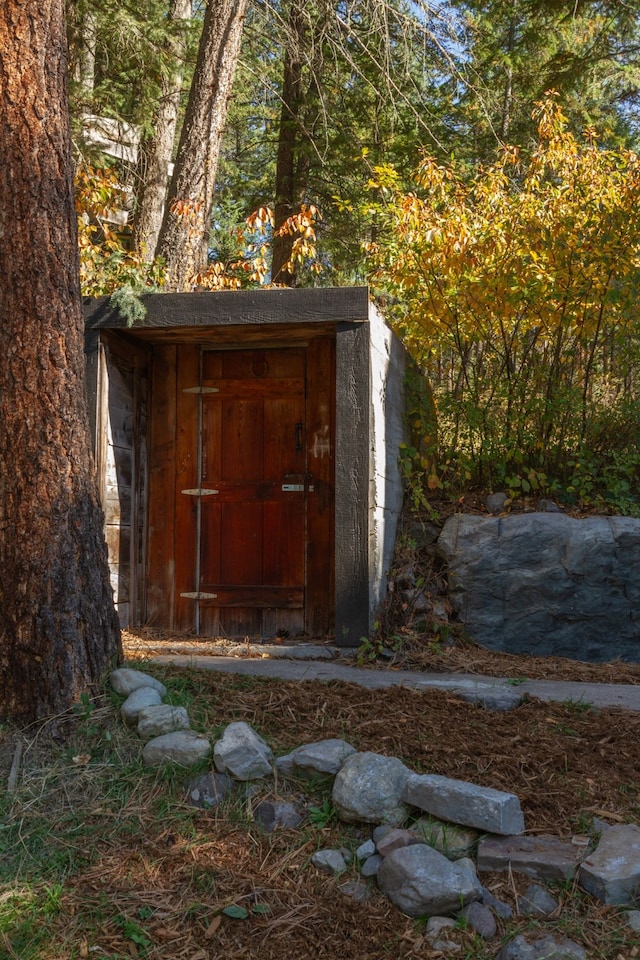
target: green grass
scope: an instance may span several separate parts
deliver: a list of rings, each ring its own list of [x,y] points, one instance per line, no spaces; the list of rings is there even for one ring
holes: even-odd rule
[[[141,741],[121,723],[118,709],[122,699],[111,695],[96,703],[83,702],[70,724],[71,739],[61,747],[39,735],[27,743],[19,786],[14,795],[0,790],[0,960],[83,960],[93,956],[116,960],[133,957],[172,960],[171,929],[212,956],[243,955],[258,959],[271,922],[276,935],[291,913],[294,936],[299,916],[317,915],[337,926],[341,902],[332,879],[318,876],[308,865],[312,851],[325,846],[355,849],[369,834],[369,828],[339,823],[326,779],[258,784],[239,790],[214,811],[200,811],[185,805],[184,780],[211,768],[206,762],[187,772],[181,768],[148,769],[141,763]],[[232,719],[246,719],[259,731],[268,721],[277,686],[273,681],[224,681],[218,689],[210,677],[156,671],[169,688],[168,701],[184,705],[213,740]],[[599,906],[573,885],[555,892],[562,898],[562,919],[545,924],[517,919],[501,928],[503,942],[527,931],[565,936],[573,940],[599,944],[591,960],[615,960],[620,953],[627,960],[635,940],[621,913]],[[423,928],[377,901],[370,930],[379,956],[410,957]],[[305,799],[311,816],[300,830],[266,834],[252,819],[252,809],[261,797],[275,794]],[[498,940],[485,945],[468,930],[457,930],[461,958],[491,960],[499,949]],[[306,715],[267,738],[277,753],[306,740]],[[620,800],[627,810],[637,809],[637,792],[631,783],[620,788]],[[567,708],[567,730],[558,729],[559,735],[572,735],[569,723],[579,724],[583,705]],[[215,916],[222,917],[215,941],[203,941],[204,933]],[[283,935],[281,953],[284,960],[295,956],[287,934]],[[258,696],[265,698],[265,712],[252,712]],[[16,733],[4,727],[0,739],[10,742]],[[358,876],[355,862],[341,881]],[[357,923],[369,923],[365,907]],[[422,729],[414,731],[417,742],[426,734]],[[347,740],[350,713],[343,722]],[[318,703],[321,707],[325,694],[320,686]],[[314,948],[317,958],[331,955]],[[242,916],[229,911],[235,904]]]

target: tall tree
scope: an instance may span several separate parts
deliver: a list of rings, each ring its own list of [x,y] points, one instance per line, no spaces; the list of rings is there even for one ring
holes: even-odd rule
[[[552,88],[559,93],[572,126],[579,132],[591,124],[611,142],[628,140],[631,124],[637,120],[638,94],[640,87],[640,22],[636,4],[607,0],[578,0],[571,4],[548,0],[449,0],[459,17],[459,36],[465,63],[460,67],[465,81],[448,84],[463,136],[456,145],[456,153],[474,159],[490,157],[498,141],[526,146],[535,139],[535,126],[530,118],[534,103]]]
[[[167,48],[174,66],[162,80],[161,93],[152,134],[141,141],[140,145],[136,180],[135,239],[136,247],[147,262],[151,262],[155,255],[163,219],[168,183],[168,172],[174,149],[182,87],[186,46],[186,36],[184,32],[167,36]],[[169,19],[175,22],[186,22],[191,16],[191,0],[170,0]]]
[[[238,60],[247,0],[208,0],[196,66],[179,143],[178,152],[159,241],[159,251],[166,261],[168,286],[176,291],[192,289],[198,273],[206,266],[216,172],[232,86]]]
[[[61,712],[100,679],[119,652],[119,632],[110,589],[101,515],[91,457],[84,382],[83,335],[68,112],[66,40],[63,0],[5,0],[0,7],[0,132],[4,157],[0,169],[0,446],[0,715],[19,721],[35,721]]]

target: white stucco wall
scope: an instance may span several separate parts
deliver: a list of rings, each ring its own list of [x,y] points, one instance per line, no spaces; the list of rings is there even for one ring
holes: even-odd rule
[[[372,629],[386,592],[388,572],[392,561],[398,522],[403,502],[403,486],[398,463],[400,444],[405,441],[405,373],[410,360],[403,344],[372,305],[369,318],[370,340],[370,474],[369,513],[370,629]]]

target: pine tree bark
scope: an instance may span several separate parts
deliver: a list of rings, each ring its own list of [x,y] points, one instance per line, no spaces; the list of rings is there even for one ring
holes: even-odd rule
[[[0,140],[3,154],[0,176],[0,716],[25,723],[60,714],[101,679],[108,666],[119,654],[119,633],[109,581],[102,521],[92,463],[84,380],[83,332],[68,116],[66,41],[63,0],[3,0],[0,10]]]
[[[155,121],[154,134],[141,143],[137,172],[136,209],[134,223],[134,235],[136,247],[145,262],[152,262],[156,254],[163,218],[168,186],[168,168],[172,159],[182,87],[184,60],[186,45],[184,34],[178,35],[172,42],[170,51],[176,65],[172,74],[164,79],[162,85],[162,95]],[[172,0],[169,11],[169,19],[173,21],[184,21],[191,18],[191,0]]]
[[[182,129],[174,173],[169,192],[158,248],[166,263],[167,285],[171,290],[182,291],[193,289],[196,275],[206,266],[216,172],[233,81],[239,56],[247,0],[208,0],[194,77],[192,82],[186,114]]]
[[[276,165],[274,214],[274,234],[272,244],[271,282],[286,286],[295,286],[295,274],[287,268],[291,258],[294,237],[290,233],[277,233],[296,210],[298,198],[297,157],[296,145],[299,138],[299,123],[303,100],[302,55],[302,45],[304,41],[304,27],[298,0],[294,0],[289,9],[289,24],[291,35],[284,57],[282,93]]]

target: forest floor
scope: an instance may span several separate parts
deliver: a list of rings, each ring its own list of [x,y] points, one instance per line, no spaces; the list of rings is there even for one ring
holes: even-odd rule
[[[329,792],[319,784],[262,783],[255,795],[234,797],[212,812],[194,809],[186,803],[184,770],[147,770],[140,761],[140,741],[119,722],[118,698],[112,695],[82,705],[69,721],[70,740],[60,746],[47,741],[46,734],[0,728],[1,821],[0,828],[0,956],[16,960],[54,960],[146,958],[157,960],[284,960],[390,960],[436,957],[424,936],[424,923],[402,916],[372,885],[370,901],[358,904],[340,892],[340,883],[356,877],[356,870],[338,880],[320,875],[308,862],[314,850],[332,845],[354,848],[370,835],[370,828],[335,823]],[[397,756],[416,771],[437,773],[516,793],[521,800],[528,834],[551,834],[580,843],[592,835],[594,816],[608,823],[640,822],[640,714],[616,710],[596,710],[583,703],[548,704],[529,698],[513,711],[494,713],[441,691],[398,688],[371,691],[345,683],[284,682],[162,667],[135,662],[167,683],[167,702],[187,706],[194,727],[215,739],[230,720],[249,721],[279,755],[304,742],[342,736],[360,749]],[[565,936],[584,946],[591,960],[628,960],[639,955],[636,937],[619,908],[604,906],[571,883],[553,886],[561,906],[553,917],[539,922],[517,915],[516,897],[531,881],[516,875],[488,874],[482,880],[516,911],[513,921],[501,921],[498,936],[486,944],[460,926],[451,934],[464,958],[493,959],[501,945],[520,933]],[[297,829],[265,833],[254,821],[251,812],[260,798],[276,796],[304,800],[309,806],[309,823]],[[14,793],[4,792],[13,746],[19,738],[25,746],[21,775]],[[517,675],[532,675],[532,664],[512,664]],[[595,673],[610,681],[610,666],[601,666]],[[476,650],[474,664],[489,667]],[[469,651],[462,665],[469,671]]]
[[[256,791],[240,791],[211,812],[188,806],[184,770],[144,768],[140,758],[140,740],[119,721],[119,698],[110,694],[83,703],[68,719],[68,740],[60,744],[47,739],[46,730],[19,731],[0,726],[0,959],[5,960],[117,960],[303,960],[408,960],[438,957],[424,936],[425,923],[402,916],[372,884],[369,901],[357,903],[341,892],[340,884],[357,876],[356,869],[336,880],[319,874],[309,863],[315,849],[344,846],[353,850],[370,835],[370,827],[340,825],[335,819],[329,789],[321,784],[262,782]],[[595,837],[594,818],[609,824],[640,823],[640,713],[594,708],[585,702],[546,703],[526,696],[518,708],[499,714],[440,690],[368,689],[340,682],[289,682],[190,670],[145,663],[158,649],[169,651],[173,638],[143,632],[125,635],[125,651],[132,664],[156,675],[168,686],[167,702],[187,707],[193,727],[215,740],[231,720],[247,720],[280,755],[301,744],[331,737],[346,738],[357,748],[399,757],[415,771],[441,774],[512,792],[520,797],[528,834],[550,834],[582,845]],[[640,663],[589,664],[549,657],[525,657],[488,651],[466,640],[458,629],[418,632],[409,624],[396,624],[391,657],[373,658],[381,643],[363,646],[360,659],[367,669],[394,668],[534,679],[577,680],[608,683],[640,683]],[[570,883],[551,885],[560,907],[550,919],[534,920],[518,915],[517,898],[531,881],[516,874],[487,874],[481,880],[515,911],[512,921],[499,921],[498,937],[486,943],[459,925],[448,937],[458,943],[463,960],[493,960],[501,946],[519,934],[566,936],[584,947],[591,960],[630,960],[640,956],[638,941],[620,908],[605,906]],[[308,807],[308,820],[301,828],[265,833],[251,813],[261,798],[295,799]],[[4,790],[18,741],[25,746],[19,778],[13,790]]]

